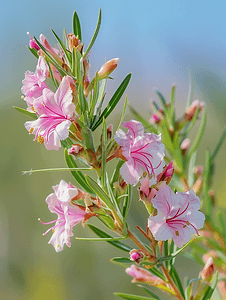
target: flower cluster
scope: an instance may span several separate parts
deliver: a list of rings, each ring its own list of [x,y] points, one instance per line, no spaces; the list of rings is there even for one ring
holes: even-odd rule
[[[207,162],[205,172],[201,166],[195,166],[196,151],[205,125],[204,103],[199,101],[189,102],[182,118],[177,120],[175,116],[174,98],[175,86],[172,87],[171,100],[168,104],[162,94],[158,92],[163,108],[159,108],[152,100],[153,112],[152,117],[148,123],[140,115],[138,120],[122,121],[121,126],[126,129],[118,129],[114,134],[113,125],[107,126],[106,120],[121,98],[129,82],[131,74],[127,75],[109,101],[104,109],[105,87],[108,78],[117,66],[119,59],[115,58],[108,61],[96,72],[94,78],[90,79],[89,71],[90,65],[88,57],[100,27],[101,17],[100,12],[95,33],[86,51],[82,42],[78,16],[74,12],[73,21],[73,33],[64,34],[64,42],[53,32],[58,42],[58,47],[52,47],[44,36],[40,35],[39,40],[31,37],[30,50],[38,60],[35,72],[27,71],[22,82],[23,98],[27,104],[27,110],[17,109],[33,119],[24,124],[29,134],[34,134],[34,140],[44,144],[47,150],[58,150],[63,145],[67,168],[82,189],[62,180],[53,188],[54,192],[45,199],[50,212],[58,215],[54,220],[46,223],[39,220],[43,225],[53,224],[44,234],[53,231],[52,237],[49,242],[57,252],[62,251],[65,244],[70,248],[74,225],[83,224],[92,217],[96,217],[107,229],[113,231],[113,236],[91,224],[87,226],[103,240],[108,242],[114,246],[128,252],[128,257],[116,257],[111,260],[121,263],[134,262],[125,272],[134,278],[131,282],[142,282],[156,287],[179,299],[185,299],[181,282],[175,270],[174,259],[180,252],[176,248],[186,247],[194,234],[200,235],[199,229],[204,227],[205,216],[200,210],[201,204],[200,195],[204,195],[209,202],[206,206],[209,211],[214,198],[214,193],[208,186],[216,150]],[[137,186],[139,198],[147,210],[147,215],[142,215],[147,229],[136,226],[146,239],[146,243],[142,242],[132,233],[127,222],[127,218],[132,198],[132,189]],[[216,276],[213,258],[203,256],[206,264],[200,274],[205,289]],[[201,128],[194,143],[187,137],[200,111],[202,111]],[[213,240],[221,235],[212,234],[205,229],[201,233],[202,238],[207,237]],[[130,238],[138,248],[133,249],[118,240]],[[93,132],[101,125],[101,135],[96,143]],[[108,177],[108,161],[114,162],[114,172]],[[225,278],[225,270],[218,267],[221,277]],[[191,291],[185,298],[195,298]],[[215,252],[215,260],[223,256]],[[97,173],[90,176],[81,171]],[[198,286],[197,295],[201,300],[200,291]],[[52,89],[48,86],[52,79]],[[224,287],[220,280],[222,292]]]

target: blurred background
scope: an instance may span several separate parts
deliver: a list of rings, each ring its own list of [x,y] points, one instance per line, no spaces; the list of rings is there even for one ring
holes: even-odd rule
[[[23,170],[65,166],[62,148],[58,151],[47,151],[44,146],[32,141],[24,127],[27,118],[14,110],[12,106],[26,107],[21,97],[21,85],[26,70],[35,71],[36,60],[26,47],[29,41],[27,31],[38,38],[42,32],[52,45],[56,43],[50,31],[51,26],[60,37],[64,27],[68,33],[72,31],[72,14],[75,9],[81,21],[83,40],[87,46],[95,29],[99,8],[102,8],[102,25],[96,42],[90,54],[91,76],[107,60],[116,57],[121,58],[118,67],[111,76],[115,79],[108,82],[106,100],[109,100],[113,92],[128,73],[132,71],[132,78],[127,91],[129,102],[149,120],[150,99],[157,100],[155,88],[159,89],[168,100],[173,82],[177,85],[176,98],[176,108],[179,116],[184,110],[189,86],[189,71],[193,72],[195,92],[194,99],[205,101],[208,115],[207,125],[198,156],[198,163],[203,164],[206,148],[213,149],[225,125],[226,113],[226,4],[222,1],[217,0],[213,3],[205,1],[166,0],[158,1],[146,0],[134,1],[74,0],[62,1],[58,0],[20,1],[13,0],[0,2],[0,90],[1,170],[0,205],[0,299],[7,300],[27,299],[31,300],[40,299],[116,299],[112,292],[125,292],[143,294],[139,288],[130,284],[131,278],[123,270],[109,261],[114,256],[124,256],[123,252],[105,243],[77,241],[72,237],[72,245],[70,249],[65,246],[63,252],[57,254],[52,246],[47,244],[51,234],[43,237],[42,233],[49,228],[37,222],[39,217],[46,223],[56,217],[50,213],[44,200],[52,191],[52,186],[58,184],[61,179],[74,183],[70,173],[40,173],[29,176],[21,176]],[[215,175],[213,185],[219,205],[225,205],[226,176],[225,143],[217,156]],[[129,223],[145,226],[147,214],[139,202],[135,190]],[[178,259],[181,275],[185,269],[189,278],[196,277],[202,267],[193,265],[183,257]],[[117,125],[123,104],[123,100],[115,112],[106,122]],[[74,228],[75,236],[95,236],[87,229],[79,225]],[[126,120],[131,118],[128,110]]]

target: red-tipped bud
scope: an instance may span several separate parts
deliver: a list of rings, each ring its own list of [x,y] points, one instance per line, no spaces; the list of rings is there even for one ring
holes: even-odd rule
[[[183,139],[183,143],[182,141],[180,148],[181,146],[182,154],[185,155],[186,155],[187,150],[190,146],[190,139],[188,138],[187,137],[184,141]]]
[[[214,271],[214,265],[213,258],[211,257],[209,257],[204,267],[200,273],[201,278],[204,280],[208,281],[212,278]]]
[[[73,145],[72,146],[69,150],[68,148],[68,154],[70,155],[74,155],[76,157],[83,149],[83,147],[81,145],[77,144]]]
[[[27,32],[28,36],[29,34],[30,40],[29,44],[30,48],[36,49],[38,51],[40,48],[37,44],[35,40],[33,39],[29,33],[30,32]]]
[[[203,166],[195,166],[194,170],[194,174],[198,177],[200,177],[203,173]]]
[[[186,120],[190,121],[193,117],[198,106],[199,106],[199,113],[203,108],[205,103],[202,100],[201,102],[198,100],[194,100],[196,101],[193,101],[191,105],[185,112],[185,120],[188,121]]]
[[[157,183],[164,181],[166,181],[167,184],[169,184],[171,180],[174,173],[173,161],[171,161],[168,165],[164,167],[163,172],[158,175],[157,178]]]
[[[160,117],[160,114],[152,114],[152,116],[149,121],[151,124],[159,124],[161,121],[162,117]]]
[[[99,80],[101,80],[108,77],[114,70],[116,68],[119,61],[119,58],[115,58],[113,59],[112,59],[106,62],[101,68],[98,73],[99,77]]]
[[[134,249],[129,252],[130,256],[130,258],[131,260],[136,262],[139,263],[140,263],[140,261],[144,258],[144,254],[139,250]]]
[[[68,43],[69,49],[72,53],[73,47],[77,47],[82,44],[81,43],[81,42],[78,37],[79,36],[75,36],[73,33],[69,33],[68,35],[67,33]],[[83,49],[78,49],[81,50]]]

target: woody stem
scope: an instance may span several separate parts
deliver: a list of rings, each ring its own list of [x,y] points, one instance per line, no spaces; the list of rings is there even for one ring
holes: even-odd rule
[[[150,254],[148,250],[146,248],[137,238],[129,229],[128,231],[128,238],[129,238],[137,245],[139,249],[143,251],[143,253],[147,256],[151,255]]]
[[[184,299],[181,294],[177,287],[173,281],[168,271],[164,266],[163,264],[161,267],[164,274],[168,280],[171,286],[173,291],[174,291],[177,296],[179,300],[184,300]]]

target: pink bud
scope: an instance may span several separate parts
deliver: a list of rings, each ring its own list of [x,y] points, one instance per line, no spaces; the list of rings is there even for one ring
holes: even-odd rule
[[[99,77],[100,81],[101,80],[108,77],[114,70],[116,68],[119,61],[119,58],[115,58],[113,59],[112,59],[106,62],[101,68],[98,73]]]
[[[37,44],[35,40],[33,39],[29,33],[30,32],[27,32],[28,36],[29,34],[30,40],[29,44],[30,48],[36,49],[38,51],[40,48]]]
[[[203,108],[205,103],[202,100],[201,102],[198,100],[194,100],[196,101],[193,101],[191,105],[185,112],[185,120],[188,121],[186,120],[190,121],[193,117],[197,108],[198,104],[199,106],[199,111],[200,113]]]
[[[214,272],[214,265],[213,258],[211,257],[209,257],[204,267],[200,273],[200,275],[203,280],[207,280],[207,281],[211,279]]]
[[[180,149],[181,148],[183,156],[184,155],[186,155],[187,150],[190,146],[190,140],[191,139],[187,138],[181,143]]]
[[[158,175],[157,178],[157,183],[161,182],[166,181],[167,184],[169,184],[172,178],[174,172],[173,161],[171,161],[168,165],[164,167],[163,172]]]
[[[136,261],[138,263],[144,258],[144,254],[139,250],[134,249],[130,251],[130,258],[132,261]]]
[[[203,173],[203,166],[195,166],[194,171],[195,175],[198,177],[202,175]]]
[[[152,116],[149,121],[151,124],[156,124],[160,123],[161,119],[157,114],[152,114]]]
[[[69,150],[68,148],[68,153],[69,155],[73,155],[76,156],[83,148],[83,147],[77,144],[73,145],[72,146]]]

